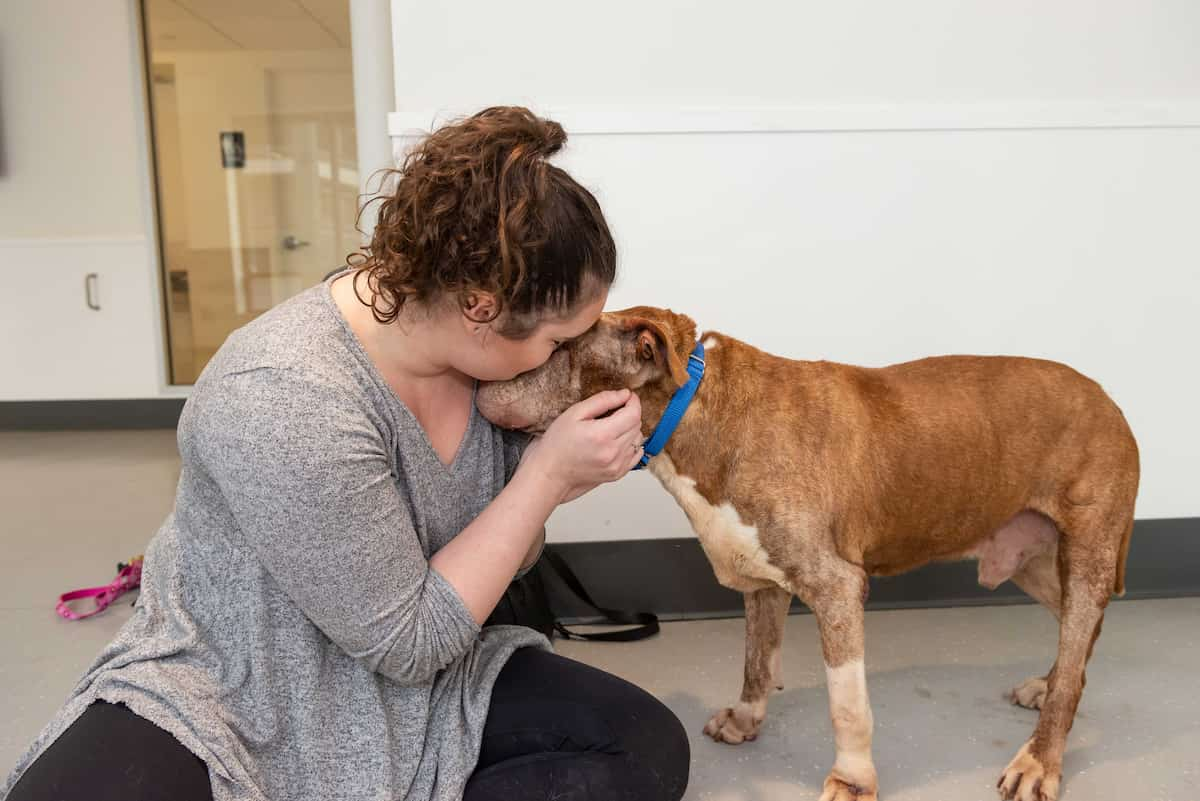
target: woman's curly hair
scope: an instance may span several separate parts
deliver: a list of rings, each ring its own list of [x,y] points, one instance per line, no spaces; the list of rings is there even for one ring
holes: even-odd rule
[[[506,311],[499,333],[516,339],[531,333],[541,315],[568,313],[580,300],[613,283],[617,250],[596,198],[560,168],[546,161],[567,141],[562,126],[520,107],[493,107],[435,131],[410,152],[399,169],[386,172],[393,189],[371,200],[380,203],[378,221],[369,246],[348,261],[366,272],[369,297],[361,299],[381,323],[394,322],[407,302],[426,303],[446,295],[455,296],[464,311],[472,307],[478,292],[490,292],[497,300],[495,312],[483,322],[492,322]]]

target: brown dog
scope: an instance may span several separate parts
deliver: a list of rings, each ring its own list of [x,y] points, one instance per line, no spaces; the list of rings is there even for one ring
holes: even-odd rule
[[[781,359],[719,333],[705,333],[707,370],[696,396],[664,451],[648,467],[684,509],[722,585],[744,592],[747,628],[744,686],[738,704],[714,714],[704,731],[718,741],[737,744],[754,737],[765,716],[769,689],[780,684],[781,631],[793,594],[813,611],[821,633],[837,757],[824,785],[821,801],[876,800],[877,778],[871,755],[872,720],[864,674],[863,606],[870,576],[895,574],[935,560],[978,559],[979,582],[991,589],[1010,578],[1060,619],[1059,657],[1046,676],[1030,678],[1010,694],[1016,704],[1042,710],[1033,734],[1006,768],[998,785],[1005,800],[1053,801],[1058,795],[1065,742],[1085,683],[1084,672],[1111,593],[1121,593],[1139,475],[1138,447],[1120,410],[1097,384],[1062,364],[1022,358],[954,356],[925,359],[879,369]],[[497,424],[538,433],[570,405],[600,390],[628,387],[638,393],[643,408],[643,434],[652,432],[675,389],[687,380],[685,365],[696,340],[693,320],[667,310],[640,307],[605,315],[590,332],[559,350],[544,367],[510,381],[482,386],[477,399],[481,412]]]

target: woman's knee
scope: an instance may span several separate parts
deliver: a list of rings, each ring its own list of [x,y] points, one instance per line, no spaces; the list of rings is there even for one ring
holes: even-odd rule
[[[690,744],[686,731],[677,716],[662,702],[639,688],[633,687],[632,697],[621,707],[623,723],[619,736],[622,750],[627,756],[630,769],[644,788],[644,797],[658,801],[678,801],[686,790],[690,768]]]
[[[607,781],[617,782],[611,797],[653,801],[678,801],[687,787],[690,764],[690,747],[687,734],[677,716],[663,703],[643,689],[619,677],[556,654],[525,648],[512,656],[493,692],[493,705],[485,731],[484,764],[509,758],[517,751],[538,750],[527,741],[519,749],[490,747],[488,734],[495,743],[505,744],[504,734],[515,727],[526,741],[531,730],[561,731],[568,728],[572,747],[607,756],[596,764],[620,765]]]

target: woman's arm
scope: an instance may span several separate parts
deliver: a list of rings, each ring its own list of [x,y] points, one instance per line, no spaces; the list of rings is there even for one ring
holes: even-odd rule
[[[505,485],[510,482],[525,454],[532,439],[531,435],[522,432],[509,430],[501,430],[505,467]],[[527,553],[514,580],[522,577],[532,570],[540,558],[545,546],[546,531],[544,525],[539,537],[537,537]]]
[[[180,436],[185,470],[203,470],[216,485],[228,508],[213,504],[189,511],[221,527],[242,558],[256,558],[275,585],[337,646],[375,671],[402,685],[423,685],[468,650],[480,627],[455,588],[427,560],[416,532],[411,509],[397,487],[387,448],[360,397],[282,369],[261,368],[209,380],[192,396],[192,423]]]
[[[252,551],[278,588],[335,644],[376,671],[401,684],[423,684],[466,651],[542,531],[549,514],[559,502],[585,486],[620,476],[634,461],[620,465],[611,442],[620,423],[637,425],[641,415],[635,400],[605,420],[591,419],[628,399],[613,392],[576,406],[562,416],[567,421],[534,443],[511,482],[477,518],[427,562],[414,529],[411,513],[396,486],[386,448],[374,424],[355,408],[361,400],[283,369],[260,368],[210,380],[192,396],[193,422],[180,442],[186,469],[203,470],[217,486],[229,509],[205,508],[201,514],[215,523],[228,513],[229,540]]]
[[[543,526],[540,534],[535,540],[525,557],[517,574],[522,575],[526,573],[536,564],[542,553],[545,545],[545,527]]]
[[[600,393],[566,410],[544,435],[530,443],[510,483],[472,523],[433,556],[429,563],[452,584],[478,624],[486,620],[526,559],[535,558],[549,513],[560,503],[601,483],[622,477],[640,458],[641,450],[630,447],[631,441],[640,442],[640,406],[635,396],[626,390]],[[615,408],[614,414],[602,419],[596,418]]]
[[[526,560],[536,555],[535,549],[543,536],[546,519],[558,504],[558,495],[528,470],[518,470],[512,480],[478,517],[431,558],[430,566],[441,574],[455,589],[476,622],[481,625],[491,613]]]

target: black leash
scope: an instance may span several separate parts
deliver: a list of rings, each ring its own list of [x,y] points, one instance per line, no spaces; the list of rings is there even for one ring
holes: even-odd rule
[[[555,630],[565,638],[579,640],[629,642],[651,637],[660,631],[658,617],[654,614],[646,612],[632,612],[601,607],[592,598],[563,557],[548,547],[544,552],[543,557],[571,592],[580,600],[604,618],[600,625],[612,624],[634,626],[630,628],[607,632],[587,633],[572,631],[555,618],[554,624]]]

